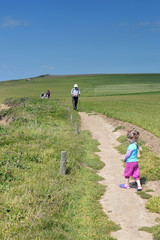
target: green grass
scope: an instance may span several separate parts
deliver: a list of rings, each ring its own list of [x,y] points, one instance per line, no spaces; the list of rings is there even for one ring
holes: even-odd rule
[[[133,84],[131,88],[131,84],[126,84],[108,85],[99,85],[92,89],[91,90],[92,96],[101,96],[123,94],[143,93],[147,92],[160,92],[160,83],[152,83],[154,84],[147,83],[142,84],[138,84],[138,88],[137,89],[137,84]]]
[[[147,189],[147,190],[144,191],[146,192],[153,192],[155,191],[151,189]]]
[[[147,208],[151,211],[153,212],[160,213],[160,196],[155,196],[157,197],[153,197],[146,202],[146,208]]]
[[[41,92],[50,89],[52,98],[64,99],[67,104],[71,104],[71,97],[70,92],[75,82],[78,83],[81,91],[81,99],[80,110],[89,112],[94,111],[99,112],[109,117],[132,123],[141,127],[151,132],[160,138],[159,115],[160,117],[160,74],[118,74],[116,75],[78,76],[63,77],[59,78],[35,78],[31,81],[27,81],[26,79],[2,82],[0,84],[0,91],[1,101],[8,97],[25,97],[36,96],[39,98]]]
[[[70,92],[75,82],[79,84],[81,91],[81,110],[86,111],[95,111],[100,112],[110,117],[133,123],[147,130],[160,137],[159,119],[160,111],[160,88],[159,90],[160,82],[160,74],[129,74],[123,75],[113,75],[91,76],[83,76],[55,78],[35,78],[31,81],[22,80],[2,82],[0,90],[1,99],[4,99],[6,96],[11,97],[22,96],[20,97],[35,96],[39,97],[41,91],[45,91],[49,88],[51,92],[51,97],[56,98],[63,98],[67,102],[71,102]]]
[[[157,223],[157,225],[152,227],[143,227],[138,230],[143,231],[145,231],[151,233],[152,233],[153,237],[153,240],[159,240],[160,238],[160,223],[159,225],[160,221],[160,218],[158,218],[155,220]]]
[[[152,196],[151,195],[146,193],[147,192],[142,191],[141,192],[137,192],[137,196],[138,195],[143,199],[150,199]]]
[[[115,132],[121,129],[124,129],[124,126],[119,126],[117,127],[112,131]]]
[[[141,127],[149,131],[155,135],[159,137],[160,137],[160,128],[159,124],[160,108],[160,95],[158,94],[147,94],[145,95],[134,95],[118,96],[98,97],[84,98],[82,103],[82,100],[81,103],[81,111],[83,111],[92,112],[92,111],[101,113],[109,117],[131,123]]]
[[[1,200],[0,205],[0,235],[2,239],[24,239],[29,232],[27,239],[44,239],[63,239],[86,240],[90,239],[109,240],[113,239],[110,235],[111,231],[115,231],[119,229],[117,225],[107,219],[98,200],[104,192],[104,187],[97,182],[102,179],[96,174],[96,170],[101,168],[103,164],[93,153],[97,147],[97,142],[91,138],[90,134],[86,131],[77,135],[74,130],[74,124],[70,120],[70,112],[61,102],[53,100],[42,100],[34,98],[20,99],[7,99],[6,102],[13,106],[11,109],[5,111],[5,115],[9,116],[13,116],[17,119],[9,125],[1,126],[0,139],[1,160],[0,163],[0,196]],[[59,174],[60,166],[60,159],[61,151],[67,151],[67,175],[63,176]],[[76,112],[72,112],[75,121],[79,122],[79,117]]]
[[[47,77],[49,78],[33,78],[32,81],[27,81],[26,79],[10,81],[0,82],[1,89],[0,87],[0,93],[1,97],[29,96],[35,95],[39,96],[41,92],[50,89],[52,96],[60,97],[65,96],[65,97],[70,96],[70,91],[74,84],[77,82],[82,92],[83,96],[92,96],[115,95],[133,93],[155,92],[160,91],[160,74],[123,74],[107,75],[103,75],[91,76],[85,76],[81,75],[77,76],[72,76],[57,78]]]
[[[153,240],[159,240],[160,238],[160,225],[157,225],[153,227],[143,227],[139,229],[139,230],[148,232],[153,234]]]
[[[1,232],[3,239],[18,239],[23,239],[30,224],[38,212],[38,216],[36,220],[29,239],[37,239],[41,238],[45,235],[47,239],[110,239],[110,232],[119,228],[113,223],[108,221],[102,213],[102,209],[97,202],[104,190],[103,186],[97,185],[98,178],[95,171],[104,165],[92,152],[97,150],[97,143],[91,139],[90,134],[86,131],[77,136],[72,137],[74,132],[73,125],[71,126],[69,114],[66,107],[71,106],[71,98],[70,91],[74,84],[78,82],[81,92],[81,99],[78,108],[80,111],[93,112],[99,112],[109,117],[132,123],[141,127],[160,137],[160,127],[159,123],[160,111],[160,74],[119,74],[115,75],[77,76],[54,78],[34,78],[31,82],[24,79],[16,81],[12,81],[0,82],[0,103],[7,97],[21,97],[21,100],[9,100],[5,101],[14,105],[13,110],[3,110],[0,115],[13,117],[16,121],[7,126],[0,126],[1,133],[0,138],[2,159],[0,167],[0,188],[2,199],[0,206],[0,216],[2,220],[0,224]],[[160,176],[159,163],[159,158],[144,145],[141,155],[140,168],[141,179],[150,180],[159,180]],[[68,153],[67,176],[63,177],[58,175],[59,167],[60,151],[65,149]],[[159,198],[150,198],[147,202],[147,208],[153,211],[157,211],[159,202]],[[41,101],[39,98],[41,91],[51,90],[51,101]],[[125,154],[128,144],[126,141],[126,137],[122,136],[120,140],[122,144],[118,151]],[[159,238],[159,227],[150,228],[155,240]],[[48,190],[49,194],[44,205],[42,204]],[[74,120],[79,121],[78,115],[74,112]],[[70,184],[66,188],[66,182]],[[65,103],[62,107],[62,101]]]

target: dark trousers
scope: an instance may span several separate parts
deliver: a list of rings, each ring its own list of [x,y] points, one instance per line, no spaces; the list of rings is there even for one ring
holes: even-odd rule
[[[76,110],[77,108],[78,101],[78,97],[74,97],[74,95],[72,98],[73,110]]]

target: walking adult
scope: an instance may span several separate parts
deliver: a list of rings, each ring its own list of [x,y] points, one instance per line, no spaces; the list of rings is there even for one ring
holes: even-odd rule
[[[50,97],[50,91],[48,89],[45,94],[45,96],[48,100]]]
[[[72,88],[71,92],[72,98],[73,110],[76,110],[77,109],[78,99],[79,95],[80,97],[80,88],[79,90],[77,83],[76,85],[75,83],[74,88]]]

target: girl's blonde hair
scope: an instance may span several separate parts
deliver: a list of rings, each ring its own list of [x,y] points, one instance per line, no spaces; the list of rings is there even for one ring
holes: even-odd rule
[[[135,130],[130,130],[132,131],[128,131],[127,136],[129,142],[132,143],[134,142],[137,143],[140,133],[139,132]]]

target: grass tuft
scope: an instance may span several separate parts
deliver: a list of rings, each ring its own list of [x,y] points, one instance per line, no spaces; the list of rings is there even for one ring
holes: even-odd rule
[[[143,231],[150,233],[154,234],[153,235],[153,240],[159,240],[160,238],[160,225],[157,225],[153,227],[143,227],[138,230]]]
[[[143,199],[150,199],[152,196],[151,195],[146,193],[147,192],[141,191],[143,192],[137,192],[137,196],[138,195]]]
[[[115,128],[112,132],[115,132],[121,129],[122,129],[126,128],[123,126],[119,126]]]
[[[146,208],[150,210],[151,212],[160,213],[160,196],[156,196],[151,198],[146,202]]]

